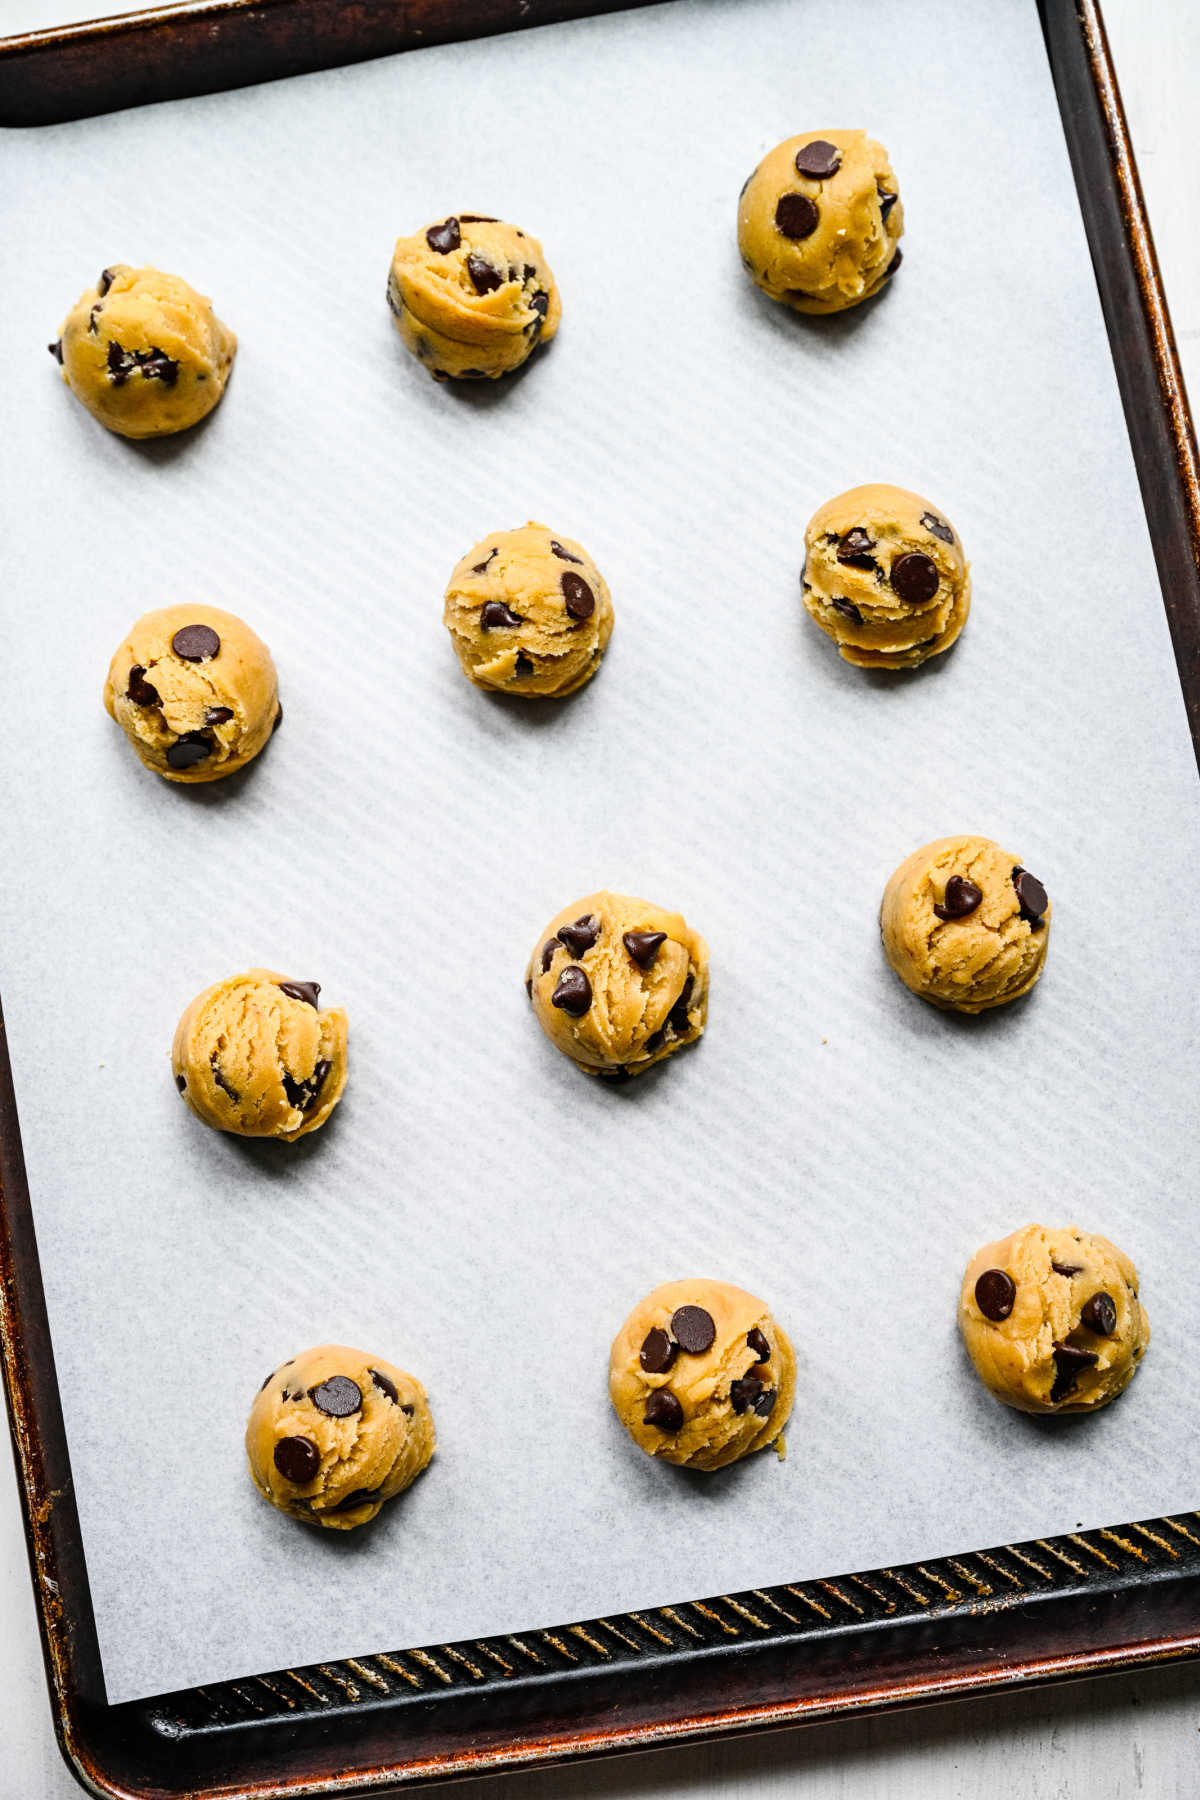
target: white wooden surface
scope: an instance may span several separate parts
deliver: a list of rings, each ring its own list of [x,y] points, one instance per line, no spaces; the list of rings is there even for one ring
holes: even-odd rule
[[[458,1784],[452,1791],[461,1800],[708,1800],[719,1791],[730,1800],[782,1800],[782,1796],[835,1800],[956,1800],[997,1793],[1023,1800],[1170,1800],[1200,1794],[1200,1666],[1196,1664],[864,1720],[491,1782]],[[1200,406],[1200,180],[1188,126],[1200,81],[1200,9],[1195,0],[1103,0],[1186,374]],[[52,1733],[11,1463],[0,1450],[0,1800],[71,1800],[79,1791],[60,1760]]]

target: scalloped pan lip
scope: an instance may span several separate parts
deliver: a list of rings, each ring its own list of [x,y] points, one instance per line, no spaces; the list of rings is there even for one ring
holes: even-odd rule
[[[1195,1513],[584,1622],[475,1643],[437,1645],[270,1673],[113,1707],[107,1705],[25,1174],[6,1038],[0,1021],[0,1350],[53,1714],[62,1752],[83,1787],[110,1800],[272,1800],[327,1795],[352,1800],[402,1786],[702,1739],[1179,1659],[1200,1654],[1200,1515]],[[1096,0],[1038,0],[1041,22],[1098,283],[1194,743],[1200,760],[1200,461],[1130,141]],[[388,0],[372,20],[331,0],[214,0],[0,41],[0,123],[30,125],[260,80],[428,44],[617,8],[573,0]]]

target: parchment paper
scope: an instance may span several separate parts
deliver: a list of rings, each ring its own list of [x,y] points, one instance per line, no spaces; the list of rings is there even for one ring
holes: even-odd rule
[[[522,1628],[1151,1515],[1200,1500],[1194,1385],[1198,866],[1197,783],[1155,573],[1034,6],[950,0],[722,0],[665,6],[7,138],[6,161],[3,993],[92,1589],[111,1700],[307,1661]],[[1131,1392],[1098,1418],[1030,1421],[992,1403],[962,1356],[953,1319],[962,1266],[976,1245],[1034,1218],[1111,1234],[1140,1264],[1155,1341]],[[784,1464],[767,1454],[715,1477],[658,1467],[624,1439],[605,1398],[608,1341],[644,1290],[687,1273],[724,1276],[765,1295],[798,1344],[802,1376]],[[679,907],[711,940],[710,1034],[655,1075],[614,1090],[581,1077],[536,1029],[521,986],[525,955],[557,907],[603,883]],[[323,1536],[271,1512],[243,1469],[242,1421],[267,1369],[327,1339],[378,1350],[428,1382],[441,1445],[431,1470],[369,1530]],[[738,188],[761,154],[790,131],[866,122],[891,149],[908,212],[904,270],[882,302],[838,320],[796,319],[758,294],[741,272],[732,229]],[[848,668],[800,609],[802,526],[824,497],[872,478],[914,487],[948,512],[974,561],[975,613],[955,653],[909,679]],[[242,612],[276,651],[287,719],[257,767],[213,788],[171,789],[143,771],[99,704],[109,654],[142,609],[191,596]],[[177,1100],[166,1057],[177,1013],[202,985],[254,963],[317,979],[351,1013],[351,1086],[332,1125],[297,1147],[246,1144],[205,1130]],[[976,1021],[938,1015],[900,987],[879,952],[876,906],[888,873],[916,844],[961,829],[996,836],[1047,883],[1056,909],[1046,978],[1030,1002]],[[44,349],[82,285],[110,261],[146,259],[188,276],[242,336],[230,393],[209,425],[143,448],[109,437],[69,397]],[[583,539],[611,582],[618,627],[601,677],[569,703],[521,709],[468,688],[439,621],[444,580],[472,540],[534,517]],[[437,387],[401,349],[382,298],[393,237],[456,208],[500,213],[542,237],[565,296],[559,341],[507,386]]]

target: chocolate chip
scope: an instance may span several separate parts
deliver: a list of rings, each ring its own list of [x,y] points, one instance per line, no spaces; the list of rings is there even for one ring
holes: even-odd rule
[[[524,622],[524,616],[515,614],[505,603],[498,601],[490,601],[483,606],[480,616],[481,629],[493,629],[497,628],[514,629]]]
[[[332,1507],[324,1510],[331,1512],[343,1512],[364,1504],[373,1503],[379,1498],[380,1490],[359,1488],[346,1495]]]
[[[826,140],[817,139],[802,147],[795,155],[795,165],[798,173],[813,180],[824,180],[836,173],[842,163],[842,152],[834,145]]]
[[[767,1417],[773,1409],[777,1396],[777,1389],[765,1389],[753,1405],[754,1412],[761,1417]]]
[[[107,354],[107,371],[112,385],[121,386],[134,373],[140,371],[145,378],[161,380],[166,386],[174,386],[177,380],[179,364],[156,346],[146,351],[128,351],[114,340],[109,343]]]
[[[592,616],[595,608],[595,598],[589,585],[579,576],[569,571],[560,576],[560,585],[567,613],[576,620],[582,622]]]
[[[1040,928],[1043,922],[1043,916],[1049,904],[1047,893],[1043,885],[1037,878],[1018,865],[1013,869],[1012,880],[1019,904],[1019,916],[1034,929]]]
[[[277,703],[276,715],[272,727],[272,736],[278,730],[283,720],[283,710],[281,704]]]
[[[211,755],[213,747],[211,739],[204,732],[196,731],[184,734],[166,750],[166,759],[170,767],[177,770],[182,770],[195,766]]]
[[[174,653],[183,659],[192,662],[200,662],[214,658],[219,654],[221,646],[220,636],[209,626],[204,624],[191,624],[176,630],[170,645]]]
[[[562,946],[557,938],[550,938],[543,946],[541,956],[541,969],[543,974],[548,971],[555,954]]]
[[[147,707],[159,704],[160,696],[158,692],[145,678],[145,667],[136,664],[129,672],[127,687],[127,696],[135,704],[141,707]]]
[[[936,916],[943,921],[956,920],[969,916],[980,906],[983,897],[982,890],[974,881],[954,873],[946,882],[944,902],[935,903],[933,909]]]
[[[486,222],[499,222],[495,217],[488,215],[459,215],[459,223]]]
[[[590,982],[586,974],[581,968],[572,965],[567,967],[561,974],[551,999],[552,1004],[572,1017],[582,1017],[590,1008],[592,1001],[592,991]]]
[[[1092,1295],[1084,1305],[1081,1311],[1081,1324],[1096,1335],[1109,1336],[1114,1331],[1117,1321],[1117,1311],[1115,1301],[1108,1292],[1101,1290]]]
[[[939,587],[940,573],[935,562],[922,552],[909,552],[893,560],[890,572],[891,584],[901,600],[910,605],[924,605],[933,598]]]
[[[881,220],[886,221],[898,198],[898,194],[887,191],[881,187],[877,181],[877,193],[879,197]]]
[[[518,677],[527,677],[533,674],[535,665],[530,657],[523,651],[519,651],[515,662],[515,672]]]
[[[668,1388],[658,1388],[649,1396],[643,1417],[645,1423],[667,1432],[676,1433],[682,1428],[684,1421],[683,1407],[677,1397]]]
[[[60,365],[63,363],[63,353],[62,340],[60,339],[46,346],[48,351]]]
[[[206,711],[205,720],[206,725],[213,726],[227,722],[235,717],[232,709],[225,707],[219,706],[210,708]]]
[[[179,1093],[182,1094],[186,1092],[187,1083],[185,1077],[181,1074],[175,1076],[175,1082]]]
[[[716,1331],[715,1323],[710,1313],[704,1308],[694,1305],[685,1305],[674,1312],[671,1322],[672,1333],[682,1349],[690,1354],[702,1354],[710,1348],[715,1339]]]
[[[1076,1347],[1068,1343],[1056,1344],[1053,1351],[1056,1373],[1049,1397],[1051,1402],[1056,1404],[1074,1391],[1079,1377],[1083,1370],[1096,1364],[1099,1359],[1097,1354]]]
[[[220,1065],[215,1054],[210,1057],[210,1065],[215,1085],[229,1097],[234,1104],[238,1102],[240,1097],[238,1091],[232,1084]]]
[[[276,1469],[288,1481],[300,1486],[309,1482],[316,1476],[320,1462],[320,1453],[315,1441],[303,1436],[288,1436],[277,1441],[274,1448],[273,1458]]]
[[[501,285],[502,279],[501,275],[487,259],[478,253],[472,252],[467,257],[467,270],[472,283],[477,293],[483,295],[495,290]]]
[[[775,227],[780,234],[792,241],[807,239],[816,229],[819,221],[819,209],[813,200],[804,194],[789,193],[783,195],[778,202],[775,214]]]
[[[874,541],[863,528],[853,528],[841,538],[837,553],[837,563],[865,569],[873,569],[877,567],[876,559],[870,553],[875,547]]]
[[[582,565],[582,558],[578,557],[566,550],[562,544],[556,540],[550,539],[550,548],[553,554],[561,560],[571,563]]]
[[[670,1369],[677,1357],[679,1347],[662,1328],[654,1327],[648,1333],[642,1344],[639,1358],[642,1369],[649,1373],[663,1373]]]
[[[863,621],[861,612],[855,604],[847,599],[840,597],[831,598],[830,603],[834,610],[852,622],[861,625]]]
[[[371,1367],[369,1371],[374,1386],[380,1390],[394,1404],[399,1404],[398,1392],[394,1383],[387,1375]]]
[[[441,223],[427,229],[425,235],[428,246],[438,254],[448,254],[459,248],[461,236],[458,218],[451,216]]]
[[[653,964],[662,943],[666,941],[667,933],[660,931],[629,931],[623,934],[623,943],[633,961],[644,970],[648,970]]]
[[[571,924],[560,927],[557,934],[560,941],[575,957],[580,957],[595,944],[600,932],[600,921],[596,915],[584,915]]]
[[[543,290],[539,290],[530,297],[529,306],[544,319],[548,312],[549,302],[549,294]]]
[[[98,318],[103,309],[101,301],[97,301],[90,310],[88,330],[90,335],[98,335]]]
[[[953,531],[946,523],[930,513],[926,512],[922,515],[921,524],[925,529],[948,545],[954,546],[955,540]]]
[[[532,976],[527,976],[524,984],[527,996],[532,1003],[533,996],[533,981]]]
[[[1052,1259],[1051,1266],[1054,1271],[1064,1277],[1071,1277],[1081,1272],[1083,1265],[1074,1265],[1061,1263]]]
[[[279,990],[294,999],[318,1009],[318,998],[320,991],[320,984],[313,981],[289,981],[278,982]]]
[[[300,1082],[285,1071],[280,1075],[290,1106],[306,1112],[314,1107],[331,1068],[331,1062],[325,1058],[317,1062],[311,1076]]]
[[[402,1412],[408,1417],[412,1417],[415,1412],[415,1406],[410,1403],[404,1403],[401,1407]]]
[[[114,340],[110,340],[107,352],[107,371],[110,382],[115,386],[122,386],[137,366],[135,357]]]
[[[103,298],[111,287],[115,276],[113,268],[106,268],[102,271],[97,284],[98,295]]]
[[[688,1016],[688,1007],[694,987],[694,978],[690,973],[685,981],[679,997],[672,1007],[668,1016],[668,1022],[678,1035],[682,1035],[690,1029],[690,1022]]]
[[[903,253],[901,249],[897,247],[891,262],[885,272],[885,276],[889,277],[895,273],[901,265],[903,258]]]
[[[360,1410],[362,1403],[362,1393],[357,1384],[346,1376],[338,1374],[330,1377],[309,1391],[309,1396],[320,1411],[332,1417],[347,1417]]]
[[[471,573],[476,574],[482,574],[486,571],[491,561],[495,558],[498,553],[497,547],[493,547],[489,552],[487,557],[481,562],[472,566]]]
[[[730,1389],[730,1398],[734,1412],[741,1415],[754,1406],[763,1392],[763,1383],[753,1373],[732,1381]]]
[[[459,371],[459,379],[488,379],[488,371],[478,368],[469,368]]]
[[[272,1370],[260,1385],[259,1393],[263,1392],[271,1382],[276,1372]]]
[[[645,1040],[644,1049],[646,1055],[653,1056],[662,1047],[666,1037],[665,1027],[656,1030]]]
[[[976,1303],[985,1317],[994,1322],[1000,1322],[1011,1315],[1016,1295],[1016,1287],[1010,1275],[1004,1270],[993,1268],[984,1271],[977,1280],[974,1291]]]
[[[760,1328],[756,1327],[750,1330],[747,1335],[747,1345],[754,1350],[758,1363],[764,1363],[770,1361],[771,1351],[770,1344]]]

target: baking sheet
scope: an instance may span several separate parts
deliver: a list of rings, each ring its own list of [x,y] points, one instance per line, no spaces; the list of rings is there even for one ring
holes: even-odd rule
[[[1196,1129],[1198,796],[1181,695],[1033,4],[682,2],[6,138],[7,373],[3,868],[0,973],[70,1447],[110,1700],[368,1650],[501,1632],[1123,1520],[1195,1505],[1200,1479],[1188,1342],[1199,1231],[1190,1180]],[[1131,1393],[1096,1419],[1030,1420],[996,1407],[969,1373],[953,1324],[960,1270],[976,1245],[1034,1217],[1108,1232],[1139,1262],[1155,1341]],[[606,1405],[606,1347],[628,1308],[653,1284],[695,1272],[762,1292],[798,1343],[801,1376],[788,1450],[708,1477],[650,1463],[623,1436]],[[267,1368],[321,1340],[356,1343],[415,1369],[429,1385],[441,1446],[429,1473],[370,1528],[345,1536],[304,1531],[260,1502],[242,1467],[242,1421]],[[559,906],[603,883],[680,907],[711,941],[714,992],[704,1044],[622,1089],[587,1081],[553,1051],[529,1016],[521,975],[541,925]],[[905,270],[882,302],[839,320],[798,320],[761,297],[741,272],[732,230],[737,189],[762,152],[792,130],[866,121],[890,148],[906,204]],[[914,487],[948,512],[974,561],[975,613],[957,650],[913,677],[870,676],[841,664],[799,606],[803,523],[825,496],[872,478]],[[142,609],[191,597],[242,612],[275,649],[287,720],[256,767],[213,788],[170,789],[143,772],[98,702],[110,650]],[[178,1102],[166,1058],[177,1013],[200,986],[254,963],[317,979],[351,1013],[351,1086],[331,1126],[295,1147],[247,1144],[206,1131]],[[875,911],[886,875],[915,844],[960,829],[996,836],[1047,882],[1056,910],[1046,979],[1028,1003],[974,1021],[940,1016],[905,993],[880,956]],[[242,336],[228,399],[198,432],[153,446],[112,439],[71,402],[43,348],[84,282],[110,261],[149,259],[189,277]],[[532,516],[584,540],[611,583],[618,627],[600,678],[564,705],[523,709],[469,689],[439,622],[443,582],[476,537]],[[565,295],[558,342],[505,387],[437,387],[400,348],[382,299],[392,238],[456,207],[507,215],[542,238]]]

